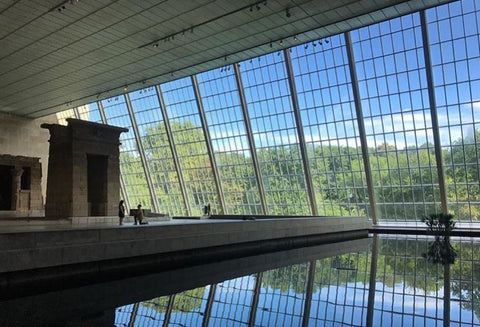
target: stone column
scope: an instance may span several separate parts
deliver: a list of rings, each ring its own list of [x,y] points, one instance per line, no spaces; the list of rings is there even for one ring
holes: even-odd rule
[[[10,171],[12,176],[12,187],[11,210],[18,210],[19,208],[19,200],[21,184],[21,177],[23,173],[23,168],[16,167]]]

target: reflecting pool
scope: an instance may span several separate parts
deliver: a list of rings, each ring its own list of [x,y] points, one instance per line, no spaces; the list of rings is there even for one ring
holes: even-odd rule
[[[187,265],[170,270],[105,282],[85,284],[76,288],[54,289],[47,292],[0,301],[0,326],[235,326],[480,326],[480,239],[468,238],[451,238],[451,244],[456,253],[455,263],[448,265],[436,264],[424,258],[434,239],[422,236],[376,235],[371,237],[265,253],[249,257],[240,257],[213,263],[206,262],[193,266]]]
[[[374,237],[372,242],[363,243],[353,251],[268,269],[158,297],[118,307],[115,311],[115,326],[303,326],[425,326],[480,326],[480,240],[469,238],[453,238],[451,242],[458,255],[454,264],[445,266],[429,262],[424,256],[433,239],[424,237],[379,235]]]

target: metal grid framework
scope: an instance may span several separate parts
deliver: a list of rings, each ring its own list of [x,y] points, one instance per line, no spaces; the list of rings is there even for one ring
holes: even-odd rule
[[[226,206],[225,213],[230,214],[261,214],[262,210],[251,157],[251,150],[249,146],[239,97],[235,82],[234,69],[228,66],[197,75],[198,82],[206,118],[216,161],[222,183]]]
[[[259,213],[299,215],[312,214],[309,198],[314,198],[320,214],[365,214],[381,221],[410,221],[440,210],[453,212],[462,221],[477,221],[480,217],[480,95],[479,4],[473,0],[464,0],[425,10],[426,26],[422,25],[419,12],[348,32],[347,53],[344,34],[292,47],[286,55],[281,51],[196,75],[199,87],[197,99],[190,77],[160,85],[166,105],[166,118],[161,117],[159,104],[148,95],[136,96],[134,112],[143,115],[140,130],[168,120],[174,137],[171,150],[177,157],[152,160],[151,172],[146,176],[131,134],[123,136],[121,168],[130,202],[154,203],[176,214],[186,211],[195,215],[209,202],[215,212],[253,214]],[[107,122],[127,127],[131,124],[121,99],[115,97],[102,102],[110,116],[123,118]],[[75,109],[79,118],[101,122],[98,105],[92,104]],[[170,154],[166,145],[154,150],[149,141],[143,141],[147,158],[160,150],[166,156]],[[298,103],[303,131],[298,130],[292,100]],[[306,173],[312,176],[314,193],[307,190]],[[309,171],[305,172],[302,156],[306,152]],[[285,70],[293,66],[293,81]],[[366,134],[366,141],[361,145],[359,135]],[[292,97],[290,85],[295,85],[296,93]],[[356,80],[350,80],[352,71],[356,73]],[[165,140],[163,129],[157,137]],[[306,144],[306,150],[301,151],[300,144]],[[180,184],[172,179],[180,175]],[[157,192],[158,199],[148,199]],[[189,200],[181,202],[180,194]],[[206,141],[205,130],[211,136]],[[371,178],[364,177],[371,170]],[[149,180],[154,186],[149,190]]]
[[[76,110],[78,114],[78,118],[80,119],[98,123],[102,123],[101,113],[100,112],[98,104],[94,102],[87,105],[80,106],[76,108]]]
[[[445,168],[447,192],[447,202],[449,210],[462,220],[480,220],[480,69],[480,42],[479,38],[480,22],[480,5],[478,1],[467,0],[431,9],[426,12],[434,83],[441,141]]]
[[[373,180],[376,185],[376,197],[379,219],[416,220],[425,215],[439,209],[439,190],[435,159],[424,60],[419,13],[415,13],[351,32],[360,94],[362,105]]]
[[[130,316],[127,322],[129,324],[124,326],[139,326],[154,327],[161,326],[165,320],[169,302],[170,296],[165,296],[159,297],[153,299],[140,302],[135,304],[132,308],[128,308],[128,306],[117,308],[116,317],[116,322],[119,315],[119,309],[123,309],[121,310],[124,311],[130,312]],[[124,322],[125,321],[124,314],[120,316]],[[117,326],[123,326],[121,325],[116,325]]]
[[[242,62],[240,66],[247,107],[252,127],[253,136],[263,182],[268,209],[270,214],[311,214],[305,183],[305,177],[302,164],[298,139],[287,78],[283,53],[279,52],[259,57],[253,60]]]
[[[478,297],[478,291],[480,287],[480,245],[477,239],[462,239],[455,242],[455,247],[458,252],[457,260],[451,267],[451,311],[450,320],[452,326],[459,326],[463,325],[476,326],[480,326],[480,300]]]
[[[315,188],[315,192],[319,215],[365,215],[368,211],[367,191],[364,176],[362,157],[350,80],[348,62],[343,34],[338,35],[312,43],[303,44],[293,48],[291,56],[304,131],[310,167]]]
[[[379,256],[377,266],[374,313],[374,319],[384,325],[403,325],[443,326],[443,320],[444,298],[443,294],[444,282],[443,266],[430,263],[422,255],[427,252],[430,239],[420,238],[413,240],[408,240],[400,238],[383,240],[379,246]]]
[[[114,323],[116,327],[127,327],[132,316],[133,309],[135,305],[136,304],[129,304],[115,309],[115,321]]]
[[[175,297],[172,308],[171,316],[168,322],[168,326],[201,326],[204,318],[204,313],[210,286],[207,286],[185,291],[175,295]]]
[[[127,127],[129,131],[120,135],[120,167],[122,176],[125,184],[127,195],[131,204],[141,204],[145,207],[151,205],[152,201],[147,185],[145,173],[140,156],[131,122],[125,100],[125,97],[116,97],[102,101],[103,110],[108,124],[113,125]]]
[[[204,205],[211,204],[212,213],[221,212],[218,194],[215,185],[211,163],[209,158],[201,121],[192,84],[190,78],[185,78],[160,85],[172,131],[174,144],[182,170],[190,205],[192,207],[193,213],[199,215]]]
[[[58,124],[65,125],[67,125],[67,123],[66,119],[71,118],[76,118],[75,110],[73,109],[70,109],[63,111],[56,114]],[[85,107],[84,105],[83,107]]]
[[[316,261],[316,265],[311,310],[308,319],[310,325],[330,325],[365,326],[366,324],[368,290],[368,282],[370,271],[370,257],[366,251],[362,253],[354,253],[337,256]]]
[[[247,276],[225,281],[217,284],[215,295],[212,307],[208,326],[216,326],[220,327],[225,326],[247,326],[253,297],[255,281],[255,275],[249,275]]]
[[[130,99],[140,134],[146,158],[149,163],[150,173],[152,177],[156,195],[161,211],[173,215],[185,215],[186,211],[185,205],[182,199],[182,194],[167,135],[165,125],[157,95],[156,88],[152,87],[130,93]]]
[[[306,297],[305,299],[309,263],[303,263],[275,269],[264,272],[262,278],[262,286],[260,290],[257,307],[254,326],[300,326],[302,322]]]

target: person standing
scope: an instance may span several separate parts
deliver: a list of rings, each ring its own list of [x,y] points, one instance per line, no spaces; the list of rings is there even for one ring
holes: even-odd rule
[[[125,216],[125,211],[124,200],[121,200],[119,203],[118,207],[119,225],[123,225],[123,221]]]

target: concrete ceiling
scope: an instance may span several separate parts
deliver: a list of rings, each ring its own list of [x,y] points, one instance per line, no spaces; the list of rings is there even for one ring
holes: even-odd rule
[[[341,32],[450,1],[440,0],[271,0],[263,1],[223,0],[84,0],[59,1],[50,0],[0,0],[0,111],[26,117],[39,117],[125,92],[125,86],[130,91],[196,73]]]

